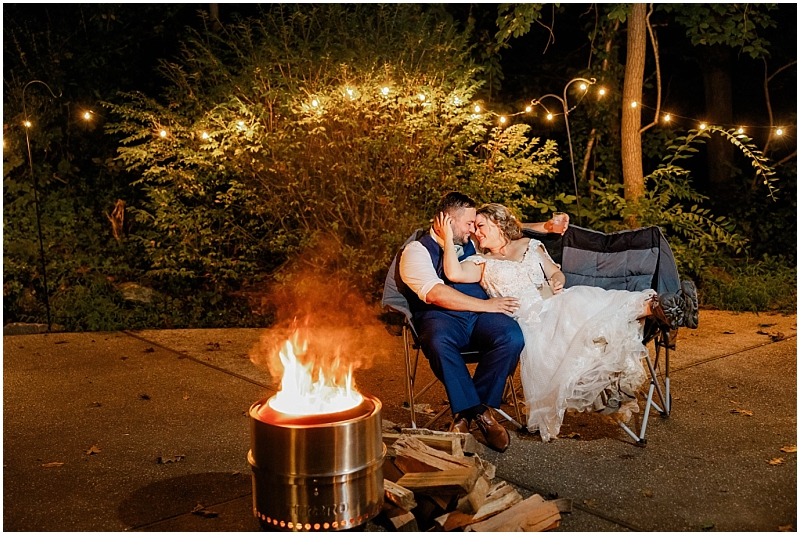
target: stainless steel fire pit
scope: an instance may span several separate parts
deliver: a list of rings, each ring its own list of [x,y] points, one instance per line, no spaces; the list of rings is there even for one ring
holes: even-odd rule
[[[363,402],[353,409],[337,413],[307,416],[293,416],[274,411],[264,399],[251,406],[249,413],[251,421],[251,448],[247,457],[252,469],[254,514],[260,521],[263,528],[287,531],[337,531],[357,527],[380,512],[383,502],[383,484],[382,465],[385,453],[381,432],[381,402],[376,398],[365,396]]]

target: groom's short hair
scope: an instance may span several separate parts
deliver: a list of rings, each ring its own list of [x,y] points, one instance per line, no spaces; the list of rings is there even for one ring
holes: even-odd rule
[[[460,210],[466,208],[475,208],[476,204],[474,200],[459,192],[453,191],[444,195],[439,204],[435,212],[436,214],[441,213],[447,213],[451,215]]]

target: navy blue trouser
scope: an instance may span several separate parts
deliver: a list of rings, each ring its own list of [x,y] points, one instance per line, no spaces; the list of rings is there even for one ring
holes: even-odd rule
[[[445,386],[453,414],[481,404],[495,408],[500,407],[506,379],[514,370],[524,345],[523,335],[518,324],[513,318],[501,313],[487,313],[428,311],[415,315],[414,321],[422,351],[428,359],[435,375]],[[470,375],[461,351],[479,351],[478,364],[474,376]]]

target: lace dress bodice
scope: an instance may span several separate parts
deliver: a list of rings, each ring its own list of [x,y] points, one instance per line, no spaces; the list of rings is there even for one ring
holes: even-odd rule
[[[543,253],[552,262],[550,257],[544,249],[541,242],[531,238],[521,261],[513,261],[490,258],[477,255],[471,256],[464,261],[471,261],[478,265],[486,263],[480,284],[490,297],[515,297],[519,299],[522,306],[515,316],[527,322],[538,322],[543,303],[539,289],[545,281]]]

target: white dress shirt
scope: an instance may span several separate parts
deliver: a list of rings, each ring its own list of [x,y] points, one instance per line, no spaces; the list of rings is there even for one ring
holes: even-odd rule
[[[426,298],[429,291],[437,284],[444,284],[443,280],[439,277],[433,265],[429,251],[418,240],[410,243],[405,247],[400,260],[400,275],[403,281],[410,289],[416,293],[423,302],[428,303]],[[442,248],[443,242],[431,228],[430,234]],[[456,244],[456,249],[459,256],[463,255],[463,247]]]

